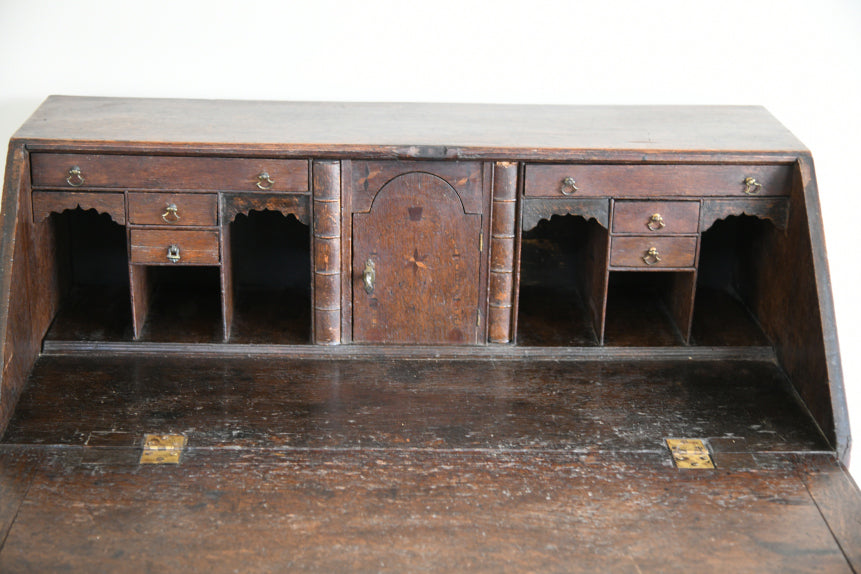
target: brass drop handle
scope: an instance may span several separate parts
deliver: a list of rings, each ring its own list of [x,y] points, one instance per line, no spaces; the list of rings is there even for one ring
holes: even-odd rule
[[[563,179],[561,185],[560,190],[562,194],[568,196],[572,195],[580,189],[576,186],[576,182],[574,178],[569,176]]]
[[[665,227],[665,223],[662,217],[659,213],[654,213],[649,219],[646,225],[649,230],[653,231],[657,231]]]
[[[643,255],[642,259],[646,265],[653,265],[659,263],[661,260],[661,258],[658,251],[656,247],[652,247]]]
[[[85,181],[84,177],[83,177],[81,168],[78,166],[74,166],[69,169],[67,178],[66,179],[67,183],[71,186],[76,187],[83,185]]]
[[[168,223],[178,222],[181,218],[178,214],[178,208],[176,204],[168,204],[165,211],[161,216],[164,221]]]
[[[167,248],[167,252],[166,256],[168,260],[174,263],[179,262],[181,258],[179,245],[172,244]]]
[[[273,184],[276,183],[271,178],[268,172],[264,171],[257,175],[257,179],[256,186],[260,189],[265,191],[271,189]]]
[[[743,182],[745,186],[744,193],[748,195],[757,195],[762,188],[762,185],[753,177],[746,177]]]
[[[362,275],[363,283],[365,292],[370,295],[374,292],[375,286],[375,264],[370,258],[365,262],[365,266]]]

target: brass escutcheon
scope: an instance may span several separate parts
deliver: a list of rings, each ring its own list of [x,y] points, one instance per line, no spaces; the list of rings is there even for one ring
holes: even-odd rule
[[[574,178],[569,176],[570,177],[566,177],[562,180],[560,190],[562,194],[567,196],[576,193],[580,189],[576,186],[576,182]]]
[[[257,180],[256,185],[259,189],[264,190],[269,190],[275,182],[271,178],[268,172],[264,171],[257,175]]]
[[[81,186],[85,181],[84,177],[82,176],[82,172],[80,166],[74,166],[69,169],[68,174],[66,180],[69,185],[75,187]]]
[[[179,245],[171,244],[167,249],[166,257],[170,261],[174,263],[179,262],[181,258]]]
[[[649,219],[646,225],[649,230],[653,231],[657,231],[665,227],[665,223],[662,217],[659,213],[654,213]]]
[[[753,177],[746,177],[743,182],[745,186],[744,193],[748,195],[757,195],[763,186]]]
[[[375,286],[375,264],[370,258],[365,262],[365,266],[362,275],[363,283],[365,292],[370,295],[374,292]]]
[[[174,204],[169,204],[166,206],[166,210],[161,216],[164,221],[169,223],[176,222],[180,220],[180,216],[178,214],[178,207]]]
[[[656,247],[652,247],[643,255],[642,259],[646,265],[653,265],[660,262],[661,258],[658,251]]]

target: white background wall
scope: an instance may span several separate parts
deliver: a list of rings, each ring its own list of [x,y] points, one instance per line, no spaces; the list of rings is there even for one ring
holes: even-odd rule
[[[359,2],[174,0],[167,2],[0,0],[0,141],[5,141],[48,94],[219,98],[587,104],[762,104],[768,108],[813,151],[817,169],[847,389],[856,441],[861,443],[861,295],[856,291],[861,283],[861,171],[861,2],[848,0],[796,1],[723,0],[709,3],[684,0],[563,2],[439,0],[421,2],[366,0]],[[854,460],[855,477],[861,476],[861,460]]]

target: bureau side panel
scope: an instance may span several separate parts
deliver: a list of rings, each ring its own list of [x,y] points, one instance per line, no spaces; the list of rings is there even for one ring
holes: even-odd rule
[[[849,453],[850,438],[830,285],[818,197],[812,161],[809,157],[802,157],[795,170],[787,230],[772,228],[755,257],[759,263],[757,270],[758,297],[754,297],[750,302],[764,329],[773,342],[780,362],[792,381],[799,394],[844,463]]]
[[[48,219],[34,225],[32,218],[28,157],[24,144],[13,141],[9,148],[3,194],[2,223],[2,243],[0,247],[0,345],[2,349],[3,367],[0,376],[0,435],[6,427],[35,360],[40,350],[40,342],[56,311],[59,294],[57,274],[55,267],[53,227]]]

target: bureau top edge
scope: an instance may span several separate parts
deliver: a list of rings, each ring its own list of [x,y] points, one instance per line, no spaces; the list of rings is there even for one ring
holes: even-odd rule
[[[83,149],[91,145],[120,150],[171,150],[204,148],[210,151],[349,157],[436,159],[542,159],[552,161],[582,159],[591,160],[610,155],[632,162],[647,156],[709,153],[735,155],[760,154],[789,156],[807,153],[807,148],[766,110],[757,106],[587,106],[470,104],[280,102],[49,96],[12,138],[35,148],[56,146]]]

